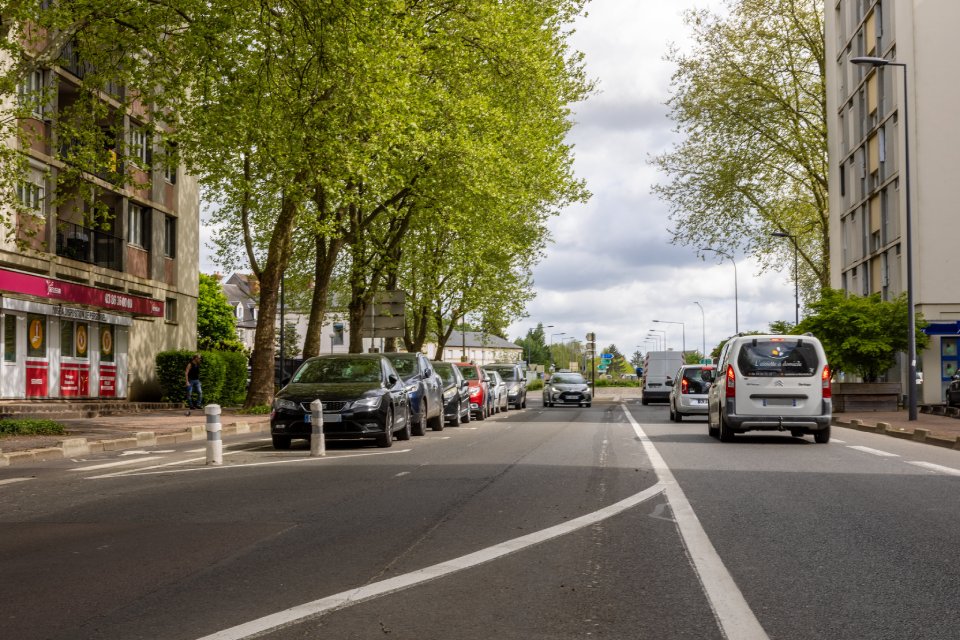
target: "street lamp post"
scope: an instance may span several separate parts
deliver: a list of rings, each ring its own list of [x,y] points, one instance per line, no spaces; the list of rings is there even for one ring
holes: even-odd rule
[[[647,333],[647,341],[652,342],[654,346],[654,350],[661,350],[660,336],[652,333]]]
[[[906,260],[906,286],[908,313],[908,383],[908,420],[913,421],[918,420],[917,395],[917,379],[916,326],[915,317],[913,283],[911,190],[910,165],[908,72],[906,63],[890,61],[884,58],[868,56],[852,57],[852,63],[876,68],[886,66],[894,66],[903,68],[903,114],[902,125],[904,133],[904,177],[906,206],[905,211],[906,220],[905,225]]]
[[[686,351],[685,346],[685,323],[675,321],[671,321],[653,320],[653,322],[658,323],[677,324],[681,325],[682,331],[682,359],[685,359],[685,355]]]
[[[705,313],[703,307],[699,301],[692,302],[699,307],[702,317],[702,356],[705,360],[707,358],[705,348]]]
[[[722,257],[729,259],[733,265],[735,277],[735,333],[739,335],[738,294],[738,281],[737,266],[733,256],[725,252],[707,247],[709,248],[702,248],[701,251],[711,251]]]
[[[656,334],[662,333],[663,335],[662,337],[658,335],[655,337],[662,338],[662,346],[664,351],[666,351],[668,347],[667,346],[666,331],[664,330],[649,329],[650,332]]]
[[[795,235],[785,232],[772,232],[771,235],[775,237],[781,237],[790,239],[794,249],[794,269],[795,291],[795,326],[799,324],[799,292],[798,269],[798,247],[797,238]]]

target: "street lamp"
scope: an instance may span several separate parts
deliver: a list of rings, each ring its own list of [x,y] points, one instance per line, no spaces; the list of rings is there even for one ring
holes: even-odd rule
[[[735,333],[739,334],[738,296],[738,276],[736,263],[732,255],[725,252],[707,247],[709,248],[701,248],[700,251],[711,251],[722,257],[724,257],[730,260],[734,267],[735,281]]]
[[[907,63],[895,62],[880,57],[860,56],[851,58],[852,63],[876,68],[886,66],[894,66],[903,68],[903,115],[902,124],[904,135],[904,177],[906,206],[905,211],[906,218],[905,227],[906,259],[906,286],[908,313],[908,420],[913,421],[918,420],[917,397],[917,374],[916,331],[913,286],[912,229],[910,164],[908,76]]]
[[[663,333],[662,340],[663,350],[665,351],[667,350],[667,346],[666,331],[664,330],[649,329],[650,333],[654,334]],[[656,335],[655,337],[661,338],[661,336]]]
[[[686,351],[685,346],[685,323],[675,321],[671,321],[653,320],[654,323],[658,323],[677,324],[681,325],[682,331],[682,358],[685,359],[685,355]]]
[[[799,292],[798,269],[798,245],[796,236],[786,232],[771,232],[771,236],[777,237],[788,238],[791,240],[794,250],[794,268],[795,290],[795,326],[799,324]]]
[[[661,350],[660,336],[652,333],[647,333],[647,342],[652,342],[654,346],[654,350]]]
[[[694,300],[693,304],[697,305],[701,311],[702,319],[702,356],[704,359],[707,358],[705,348],[705,313],[703,308],[700,302]]]

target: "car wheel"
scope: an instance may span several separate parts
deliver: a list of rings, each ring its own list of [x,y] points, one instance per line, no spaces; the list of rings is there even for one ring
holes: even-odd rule
[[[476,416],[477,420],[482,421],[486,419],[485,405],[478,407],[477,411],[476,412]]]
[[[427,418],[426,415],[426,403],[422,400],[421,400],[419,413],[416,421],[412,425],[412,434],[416,436],[421,436],[425,435],[425,430]]]
[[[469,407],[469,401],[466,405],[466,409],[462,419],[462,423],[470,423],[472,419],[472,413]]]
[[[401,430],[396,432],[397,434],[397,440],[404,441],[410,440],[411,436],[411,419],[410,415],[409,406],[407,406],[406,411],[406,417],[404,426]]]
[[[675,417],[675,422],[680,423],[683,421],[683,416],[679,411],[675,411],[674,413]]]
[[[449,424],[452,426],[459,426],[461,423],[461,407],[458,403],[456,410],[452,419],[451,419]]]
[[[551,407],[552,405],[549,401],[545,400],[543,402],[544,407]]]
[[[274,448],[278,450],[286,450],[290,449],[292,440],[291,436],[283,435],[272,435],[272,443]]]
[[[709,411],[708,410],[707,418],[708,436],[710,437],[717,438],[719,434],[719,430],[711,423]]]
[[[676,422],[676,415],[671,402],[669,406],[669,420],[673,422]]]
[[[388,448],[392,446],[393,442],[393,435],[392,431],[394,422],[393,417],[393,410],[391,408],[387,410],[384,427],[384,433],[377,436],[376,441],[377,446],[381,448]]]
[[[645,398],[642,398],[641,401],[642,405],[649,405],[649,400]]]
[[[829,442],[831,434],[831,429],[829,425],[826,428],[816,432],[814,432],[814,439],[816,443],[821,444],[825,444]]]
[[[520,408],[526,408],[527,404],[527,401],[526,394],[524,394],[522,400],[521,405],[520,403]]]
[[[722,414],[720,414],[719,419],[719,438],[721,442],[732,442],[734,439],[734,434],[724,419]]]

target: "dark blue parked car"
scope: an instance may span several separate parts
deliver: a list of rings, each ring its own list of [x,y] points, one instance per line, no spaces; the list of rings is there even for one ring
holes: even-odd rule
[[[441,381],[426,356],[421,353],[385,353],[405,383],[412,416],[412,434],[424,436],[427,425],[435,431],[441,431],[444,427]]]

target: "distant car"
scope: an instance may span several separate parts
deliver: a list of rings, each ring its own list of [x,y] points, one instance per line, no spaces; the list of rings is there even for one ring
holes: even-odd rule
[[[675,422],[681,422],[685,416],[698,415],[705,416],[707,412],[707,392],[711,384],[702,378],[702,374],[705,369],[713,371],[713,365],[683,365],[678,370],[673,379],[669,397],[670,413],[670,419]]]
[[[952,407],[960,407],[960,374],[955,374],[952,378],[952,380],[946,390],[946,405]]]
[[[311,403],[318,398],[323,404],[323,432],[326,440],[374,440],[379,447],[391,447],[394,434],[400,440],[408,440],[410,436],[410,414],[405,384],[388,359],[379,354],[332,354],[307,359],[294,373],[288,385],[279,391],[274,400],[270,421],[272,441],[275,449],[289,449],[293,438],[310,440],[312,436],[312,416]]]
[[[507,384],[502,377],[499,372],[495,370],[486,369],[490,383],[492,403],[494,407],[494,413],[505,412],[509,409]]]
[[[713,382],[708,392],[708,433],[724,442],[733,441],[735,434],[756,430],[789,431],[795,438],[812,433],[816,443],[829,443],[832,414],[832,391],[830,370],[822,344],[815,336],[807,335],[739,335],[727,341],[722,350],[715,371],[703,370],[702,377]]]
[[[421,353],[402,353],[392,352],[382,354],[389,359],[406,384],[412,416],[412,435],[424,435],[427,425],[436,432],[444,429],[441,383],[427,357]]]
[[[456,363],[464,377],[468,382],[470,390],[470,407],[473,414],[478,420],[483,420],[492,413],[492,406],[490,390],[485,371],[483,368],[473,364],[461,363]]]
[[[469,384],[461,373],[459,368],[451,363],[435,361],[431,363],[434,369],[442,382],[442,395],[444,407],[444,417],[450,425],[456,426],[464,422],[469,423],[471,418]]]
[[[575,404],[588,407],[592,406],[592,393],[590,387],[580,373],[555,373],[545,382],[543,390],[543,403],[545,407],[551,407],[556,404]]]
[[[527,382],[526,375],[521,365],[516,363],[493,363],[495,364],[485,365],[485,369],[497,371],[507,384],[508,400],[509,405],[516,409],[521,409],[526,407],[527,390]]]

